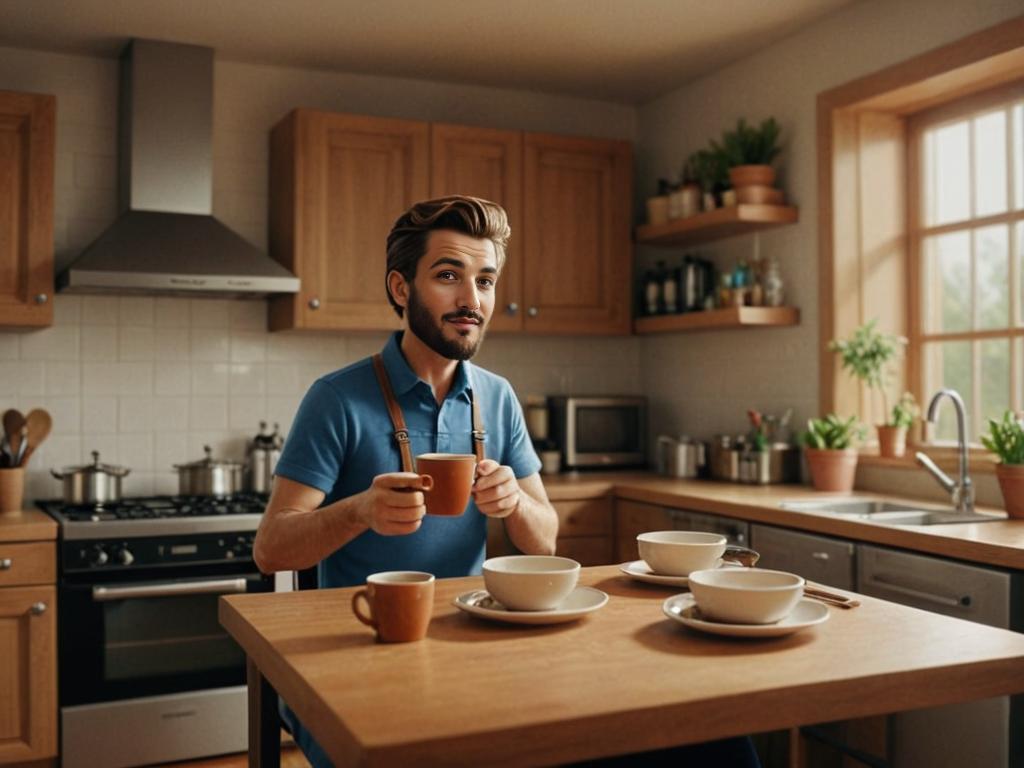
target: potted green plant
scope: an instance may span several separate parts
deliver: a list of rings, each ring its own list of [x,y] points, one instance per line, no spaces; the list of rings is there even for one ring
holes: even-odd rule
[[[702,149],[695,152],[690,159],[693,172],[703,192],[703,206],[704,211],[713,210],[716,206],[716,196],[728,186],[728,178],[727,167],[724,156],[719,152],[712,149]]]
[[[877,329],[875,319],[855,329],[849,339],[831,341],[828,348],[840,356],[842,368],[867,386],[870,392],[879,392],[883,407],[883,424],[876,425],[879,436],[879,452],[882,457],[900,457],[905,452],[906,434],[917,413],[916,404],[908,393],[903,395],[897,405],[890,410],[886,388],[891,374],[890,364],[895,359],[907,342],[906,338],[883,333]]]
[[[850,492],[853,488],[858,455],[853,443],[863,437],[863,428],[854,417],[843,419],[833,413],[821,419],[808,419],[808,430],[800,437],[804,447],[813,487],[819,491]]]
[[[733,187],[739,192],[742,188],[754,186],[770,190],[775,180],[775,172],[770,164],[781,151],[778,143],[780,130],[777,122],[771,117],[762,122],[759,127],[747,124],[744,118],[739,119],[735,129],[724,131],[720,143],[712,141],[712,149],[724,157],[728,168],[728,175]]]
[[[1001,421],[988,419],[988,434],[981,437],[982,444],[990,451],[998,456],[999,462],[996,466],[996,472],[1004,500],[1006,511],[1010,517],[1024,518],[1024,419],[1014,417],[1012,412],[1006,411]]]

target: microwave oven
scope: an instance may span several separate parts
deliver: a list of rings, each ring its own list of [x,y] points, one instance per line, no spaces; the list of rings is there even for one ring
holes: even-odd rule
[[[647,400],[640,396],[555,396],[549,398],[549,438],[556,443],[562,454],[562,465],[566,469],[639,467],[646,465],[646,444]]]

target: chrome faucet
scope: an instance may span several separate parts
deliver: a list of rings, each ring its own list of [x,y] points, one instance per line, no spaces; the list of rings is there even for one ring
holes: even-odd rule
[[[960,514],[974,514],[974,491],[972,482],[969,476],[968,467],[966,412],[965,405],[959,393],[952,389],[946,388],[936,393],[930,401],[927,412],[927,420],[931,425],[936,423],[939,403],[944,395],[952,401],[956,411],[958,439],[958,458],[959,480],[955,481],[939,468],[930,457],[920,451],[915,454],[916,461],[935,477],[945,490],[951,494],[952,503]]]

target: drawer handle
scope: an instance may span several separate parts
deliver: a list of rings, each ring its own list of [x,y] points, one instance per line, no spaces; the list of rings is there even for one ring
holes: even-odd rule
[[[37,616],[43,614],[47,609],[46,603],[42,602],[37,602],[30,607],[30,611],[32,614]]]
[[[880,576],[876,576],[874,580],[876,584],[881,584],[884,588],[896,593],[930,602],[953,607],[969,607],[973,601],[969,595],[957,597],[949,597],[913,589],[899,585]]]
[[[13,563],[11,558],[2,558],[0,561],[0,570],[11,570]]]
[[[813,552],[811,555],[812,558],[821,561],[827,561],[831,558],[827,552]]]

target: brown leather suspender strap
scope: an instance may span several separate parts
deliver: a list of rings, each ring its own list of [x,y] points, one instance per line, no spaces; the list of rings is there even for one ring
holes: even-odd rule
[[[374,370],[381,388],[394,430],[394,437],[399,447],[402,464],[402,472],[415,472],[411,452],[409,436],[400,407],[394,395],[384,364],[381,354],[377,353],[373,357]]]
[[[372,357],[374,369],[394,428],[394,437],[399,447],[402,463],[402,471],[415,472],[411,453],[410,440],[402,412],[392,389],[381,354],[377,353]],[[483,426],[477,401],[471,389],[470,397],[472,406],[472,436],[474,453],[478,462],[483,461],[485,457],[485,447],[486,433]]]

